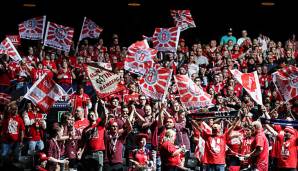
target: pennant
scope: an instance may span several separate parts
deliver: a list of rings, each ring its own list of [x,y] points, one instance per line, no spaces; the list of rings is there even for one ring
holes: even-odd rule
[[[148,97],[152,98],[156,100],[162,100],[165,98],[167,90],[168,89],[172,74],[172,70],[171,70],[167,68],[159,67],[159,65],[156,65],[151,68],[147,69],[147,70],[143,77],[139,80],[139,84],[143,93]]]
[[[181,31],[183,31],[189,28],[195,28],[196,26],[194,21],[191,15],[190,10],[171,10],[171,14],[173,18],[176,25],[176,27],[180,27],[181,29]]]
[[[19,27],[19,32],[20,38],[24,39],[35,40],[41,40],[43,39],[44,31],[46,20],[46,16],[41,16],[43,17],[38,17],[32,18],[23,22],[18,25]]]
[[[18,46],[21,45],[21,40],[19,35],[6,35],[7,38],[9,38],[14,46]]]
[[[158,50],[159,51],[165,51],[176,52],[177,50],[178,42],[180,34],[180,28],[178,27],[174,27],[170,28],[156,28],[152,38],[152,40],[154,48]]]
[[[210,99],[211,96],[205,92],[200,88],[186,75],[177,75],[176,74],[175,79],[178,89],[178,91],[180,95],[180,100],[183,105],[187,108],[190,109],[194,109],[207,107],[211,107],[213,106],[211,98]]]
[[[57,101],[63,96],[64,96],[68,97],[67,93],[63,90],[64,89],[53,80],[52,80],[48,74],[44,74],[40,79],[35,82],[25,95],[24,98],[30,100],[33,104],[38,106],[39,108],[45,112],[49,111],[49,110],[55,103]]]
[[[153,66],[154,62],[154,58],[156,57],[157,51],[157,50],[150,48],[146,40],[142,40],[144,41],[139,41],[131,45],[128,49],[128,53],[125,59],[124,68],[126,70],[139,75],[144,75],[146,71],[146,68],[150,68]]]
[[[252,98],[257,104],[262,105],[263,105],[262,98],[261,90],[259,80],[257,73],[257,71],[255,71],[251,73],[241,73],[239,70],[235,69],[234,70],[230,70],[230,71],[235,79],[239,82]]]
[[[91,82],[94,89],[96,90],[97,94],[100,98],[104,98],[110,95],[123,90],[126,88],[122,85],[118,83],[120,83],[120,75],[114,73],[104,69],[100,67],[96,67],[88,65],[85,69],[88,76]]]
[[[10,39],[8,38],[4,39],[1,43],[0,48],[0,54],[5,54],[12,58],[14,61],[18,62],[22,60],[22,59],[19,54],[15,47],[12,43]]]
[[[74,32],[74,29],[72,28],[57,24],[52,22],[48,22],[44,43],[44,45],[50,47],[61,50],[67,52],[69,52],[72,44],[72,40]]]
[[[103,29],[96,24],[96,23],[89,19],[85,17],[84,18],[84,19],[80,35],[79,40],[80,41],[85,38],[99,38],[100,35],[103,30]]]
[[[290,67],[286,67],[277,71],[272,74],[273,81],[276,87],[280,93],[283,97],[286,102],[287,102],[298,95],[298,68],[293,66],[288,66]]]

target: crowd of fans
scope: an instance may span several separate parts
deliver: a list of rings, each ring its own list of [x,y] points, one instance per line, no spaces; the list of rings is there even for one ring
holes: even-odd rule
[[[158,170],[168,171],[185,170],[199,170],[216,171],[248,169],[261,171],[270,170],[296,170],[297,164],[296,129],[290,126],[263,124],[257,118],[277,118],[285,120],[295,120],[298,103],[297,97],[286,103],[282,99],[272,81],[271,74],[278,69],[291,65],[296,66],[298,58],[297,44],[294,35],[285,42],[272,40],[264,35],[254,38],[249,38],[246,30],[242,30],[242,37],[237,38],[233,36],[233,31],[229,29],[227,35],[223,36],[220,41],[212,40],[205,44],[198,42],[190,44],[181,37],[176,53],[159,52],[157,60],[162,66],[173,69],[175,74],[188,75],[198,86],[211,95],[213,108],[201,108],[199,112],[226,111],[239,111],[237,118],[212,118],[197,120],[188,119],[190,112],[180,102],[177,87],[173,78],[165,102],[156,101],[145,96],[141,91],[138,85],[138,76],[124,70],[124,60],[127,54],[127,48],[120,45],[120,38],[116,33],[112,37],[112,42],[108,47],[101,38],[96,42],[86,39],[80,43],[77,54],[74,48],[68,53],[39,46],[27,46],[27,51],[18,50],[24,60],[18,64],[4,54],[0,56],[0,92],[11,96],[11,101],[1,101],[0,117],[1,141],[1,168],[8,168],[11,164],[19,161],[22,156],[32,156],[31,168],[38,170],[100,170],[110,171],[131,170],[141,171]],[[62,114],[60,122],[49,123],[41,110],[23,97],[32,84],[45,73],[49,75],[70,94],[71,110]],[[111,64],[114,72],[121,74],[121,84],[127,86],[125,90],[102,99],[98,98],[84,70],[84,65],[91,62],[102,62]],[[257,105],[230,73],[228,69],[237,69],[245,73],[257,71],[262,92],[264,106]]]

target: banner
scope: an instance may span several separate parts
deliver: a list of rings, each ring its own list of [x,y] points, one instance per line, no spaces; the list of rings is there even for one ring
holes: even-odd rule
[[[72,40],[74,32],[73,28],[68,27],[51,22],[48,22],[44,43],[44,45],[50,47],[61,50],[67,52],[69,52],[72,44]]]
[[[30,100],[33,104],[38,106],[39,108],[45,112],[47,112],[55,103],[57,101],[63,96],[64,96],[68,97],[67,93],[64,91],[62,87],[57,84],[54,80],[52,80],[48,74],[44,74],[40,79],[35,82],[25,95],[24,98]]]
[[[290,67],[286,67],[277,71],[272,74],[273,81],[276,87],[286,102],[290,100],[298,95],[298,68],[293,66],[288,66]]]
[[[35,40],[42,40],[43,38],[44,31],[46,19],[46,16],[41,16],[43,17],[38,17],[32,18],[21,23],[18,26],[20,38],[24,39]]]
[[[200,112],[188,114],[187,117],[191,118],[192,119],[202,119],[219,118],[233,118],[238,116],[238,111],[234,110],[236,111],[222,111],[206,112]]]
[[[159,65],[156,65],[149,69],[148,68],[144,76],[139,80],[139,84],[141,88],[141,89],[146,96],[152,98],[156,100],[162,100],[165,98],[167,90],[169,86],[172,74],[172,70],[171,70],[167,68],[159,67]]]
[[[128,53],[125,59],[124,69],[133,73],[140,75],[144,75],[146,71],[146,68],[150,68],[153,66],[154,62],[154,58],[156,57],[157,51],[157,50],[151,48],[150,49],[146,39],[142,41],[139,41],[131,45],[128,49]]]
[[[171,10],[171,14],[173,18],[176,25],[176,27],[180,27],[181,29],[181,31],[183,31],[189,28],[195,28],[196,26],[194,21],[191,15],[190,10]]]
[[[251,73],[241,73],[239,70],[235,69],[234,70],[230,70],[230,71],[235,79],[239,82],[252,98],[257,104],[262,105],[263,105],[262,98],[261,90],[259,80],[257,73],[257,71],[255,71]]]
[[[178,27],[173,27],[169,28],[156,28],[154,33],[152,37],[153,47],[159,51],[165,51],[176,52],[177,50],[178,42],[180,34],[180,28]]]
[[[79,40],[80,41],[85,38],[99,38],[100,35],[103,30],[103,29],[96,24],[96,23],[89,19],[85,17],[84,18],[84,19],[80,35]]]
[[[298,121],[294,120],[295,121],[291,121],[279,119],[272,119],[260,118],[262,124],[272,124],[284,126],[292,126],[297,127],[298,125]]]
[[[88,65],[85,69],[86,69],[87,74],[92,84],[94,89],[96,90],[97,94],[100,98],[103,98],[120,91],[124,90],[126,88],[122,85],[118,83],[120,83],[120,75],[116,74],[115,74],[112,72],[104,69],[100,67],[96,67]]]
[[[6,35],[6,37],[8,37],[11,41],[14,46],[18,46],[21,45],[21,40],[19,35]]]
[[[183,105],[187,108],[190,109],[203,108],[208,107],[208,108],[213,106],[212,101],[210,97],[210,95],[205,92],[200,88],[186,75],[177,75],[174,77],[178,88],[178,91],[180,95],[180,100]]]
[[[12,43],[10,39],[8,38],[4,39],[1,43],[0,48],[0,54],[5,54],[12,58],[13,60],[17,62],[22,60],[22,59],[19,54],[15,47]]]

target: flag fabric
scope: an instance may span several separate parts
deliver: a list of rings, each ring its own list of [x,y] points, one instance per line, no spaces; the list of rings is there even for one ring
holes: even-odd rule
[[[46,16],[40,16],[42,17],[38,17],[32,18],[23,22],[18,25],[19,27],[19,32],[20,38],[24,39],[35,40],[42,40],[43,38],[44,31],[46,20]]]
[[[10,39],[9,38],[5,38],[1,43],[0,48],[0,54],[5,54],[12,58],[13,60],[17,62],[22,60],[22,59],[15,47],[12,43]]]
[[[150,68],[153,66],[154,62],[154,58],[156,57],[157,51],[157,50],[151,48],[150,49],[146,39],[142,41],[139,41],[131,45],[128,49],[128,53],[125,59],[124,69],[133,73],[140,75],[144,75],[146,71],[146,68]]]
[[[152,98],[156,100],[164,100],[165,96],[166,98],[166,93],[168,89],[172,75],[172,70],[167,68],[161,67],[159,65],[155,65],[152,67],[147,69],[143,77],[139,80],[139,84],[143,93],[148,97]]]
[[[194,109],[207,107],[211,107],[213,106],[211,98],[211,96],[205,92],[204,91],[204,90],[200,88],[186,75],[177,75],[174,77],[178,88],[178,91],[180,95],[180,100],[183,105],[187,108],[190,109]]]
[[[96,23],[89,19],[85,17],[84,18],[84,19],[80,35],[79,40],[80,41],[85,38],[99,38],[100,35],[103,30],[103,29],[96,24]]]
[[[48,74],[44,74],[40,79],[36,81],[33,85],[27,92],[24,97],[25,98],[29,100],[35,105],[36,105],[42,110],[45,112],[49,111],[49,110],[55,103],[57,101],[63,96],[68,97],[67,93],[65,92],[63,88],[59,85],[52,79],[50,77]]]
[[[18,46],[21,45],[21,40],[19,35],[6,35],[7,38],[9,38],[14,46]]]
[[[241,73],[239,70],[235,69],[234,70],[230,70],[230,71],[235,79],[240,83],[247,92],[257,104],[262,105],[263,105],[262,99],[262,95],[260,85],[258,76],[257,71],[255,71],[251,73]]]
[[[61,50],[67,52],[69,52],[72,44],[72,40],[74,32],[74,30],[73,28],[57,24],[52,22],[48,22],[46,32],[44,43],[44,45],[50,47]]]
[[[156,28],[152,38],[153,45],[155,49],[156,49],[159,51],[165,51],[176,52],[177,50],[178,42],[180,34],[180,28],[178,27],[173,27],[169,28]]]
[[[280,93],[283,97],[286,102],[297,96],[298,96],[298,68],[293,66],[288,66],[290,67],[286,67],[277,71],[272,74],[273,81],[276,87]]]
[[[85,69],[88,76],[91,82],[93,87],[96,91],[97,95],[101,98],[104,98],[112,94],[116,93],[125,89],[125,87],[124,86],[120,84],[120,75],[116,74],[101,67],[95,66],[87,65]]]
[[[101,67],[110,71],[112,71],[112,67],[111,63],[98,62],[98,65]]]
[[[173,18],[176,25],[176,27],[180,27],[181,29],[181,31],[183,31],[189,28],[195,28],[196,26],[194,21],[191,15],[190,10],[171,10],[171,14]]]

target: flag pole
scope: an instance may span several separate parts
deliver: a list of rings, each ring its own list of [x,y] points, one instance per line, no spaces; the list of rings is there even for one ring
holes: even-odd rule
[[[86,18],[85,16],[83,22],[81,29],[80,34],[76,47],[75,53],[77,56],[80,40],[81,42],[81,36],[83,28]]]

